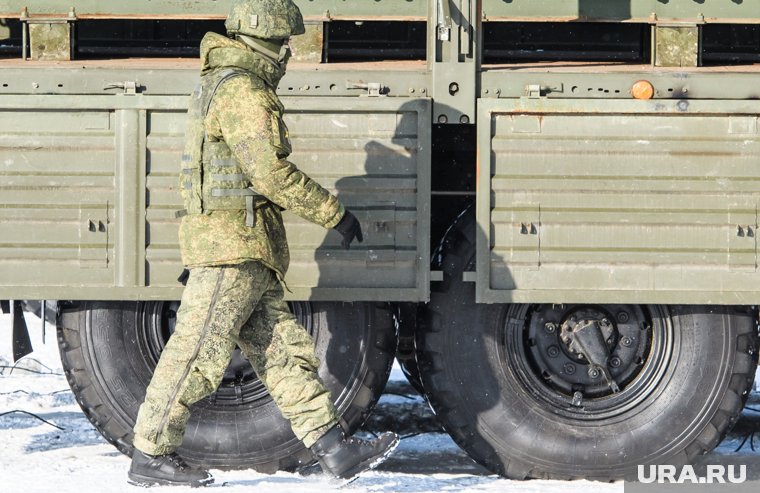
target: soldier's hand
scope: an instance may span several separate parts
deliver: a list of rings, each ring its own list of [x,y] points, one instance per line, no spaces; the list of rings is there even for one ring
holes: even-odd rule
[[[346,210],[341,220],[334,228],[336,230],[343,236],[342,245],[344,249],[348,250],[353,239],[356,238],[359,242],[363,242],[363,236],[360,223],[350,211]]]

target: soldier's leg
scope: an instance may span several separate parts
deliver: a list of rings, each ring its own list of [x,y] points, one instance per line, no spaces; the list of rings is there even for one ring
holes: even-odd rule
[[[241,329],[238,344],[248,358],[257,374],[284,415],[289,420],[295,436],[309,447],[338,422],[337,413],[328,390],[318,375],[317,371],[320,363],[315,354],[313,341],[306,330],[299,324],[283,299],[283,289],[273,272],[267,268],[270,278],[269,289],[263,293],[251,317]]]
[[[399,438],[395,433],[387,432],[372,440],[363,440],[347,436],[338,422],[337,412],[326,387],[317,374],[319,363],[314,351],[314,344],[307,332],[296,320],[283,300],[282,287],[272,274],[273,281],[270,289],[263,294],[251,317],[241,329],[238,343],[248,357],[261,380],[265,385],[285,417],[289,419],[294,433],[314,455],[324,472],[334,477],[350,481],[363,472],[376,466],[387,458],[399,443]]]
[[[216,390],[231,356],[240,327],[249,317],[258,300],[264,286],[266,272],[254,267],[257,263],[249,262],[232,266],[193,269],[183,294],[175,330],[161,355],[137,418],[134,443],[137,449],[151,455],[162,455],[173,452],[181,443],[189,415],[189,406]]]

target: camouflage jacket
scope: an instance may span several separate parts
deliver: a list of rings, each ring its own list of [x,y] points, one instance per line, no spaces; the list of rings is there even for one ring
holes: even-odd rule
[[[218,210],[184,216],[180,228],[179,239],[183,262],[188,267],[209,266],[239,263],[248,260],[259,260],[283,277],[289,265],[289,251],[279,208],[288,210],[303,218],[326,228],[332,228],[341,220],[345,210],[336,197],[319,185],[286,159],[287,155],[283,150],[282,135],[277,135],[272,115],[281,113],[282,106],[274,91],[274,87],[282,74],[258,57],[242,43],[210,32],[201,43],[202,76],[231,68],[241,69],[251,76],[230,77],[218,87],[203,123],[208,139],[226,143],[253,188],[272,203],[270,207],[260,207],[256,209],[252,227],[246,221],[246,210]]]

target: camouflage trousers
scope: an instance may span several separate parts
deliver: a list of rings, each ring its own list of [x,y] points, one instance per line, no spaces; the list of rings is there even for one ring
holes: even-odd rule
[[[314,352],[314,344],[308,333],[296,320],[283,299],[283,289],[274,272],[259,262],[251,261],[242,264],[217,267],[201,267],[192,269],[177,316],[176,328],[162,353],[137,417],[134,444],[139,450],[151,455],[161,455],[172,452],[181,444],[192,404],[214,392],[220,383],[236,344],[240,347],[283,414],[289,420],[295,436],[308,448],[337,422],[337,414],[329,393],[317,373],[319,361]]]

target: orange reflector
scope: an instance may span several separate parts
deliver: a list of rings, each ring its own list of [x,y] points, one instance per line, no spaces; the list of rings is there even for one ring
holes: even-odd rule
[[[633,85],[631,89],[631,94],[635,99],[646,100],[652,99],[654,93],[654,89],[653,85],[649,82],[645,80],[640,80]]]

